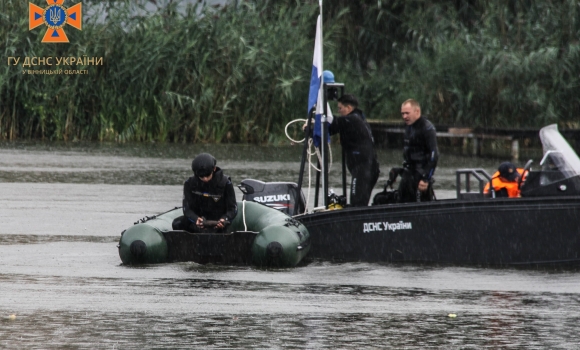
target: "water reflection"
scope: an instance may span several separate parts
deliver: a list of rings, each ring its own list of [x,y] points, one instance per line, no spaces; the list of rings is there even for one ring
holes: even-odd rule
[[[119,242],[117,237],[90,236],[58,235],[49,235],[27,234],[28,235],[20,234],[13,234],[5,235],[0,234],[0,245],[9,245],[32,244],[42,244],[58,242],[85,242],[104,243]]]
[[[325,286],[226,281],[206,279],[176,280],[150,280],[146,284],[120,280],[101,281],[106,287],[94,284],[81,288],[82,284],[74,280],[64,280],[60,282],[74,285],[88,293],[81,299],[70,292],[70,286],[64,288],[63,295],[70,299],[71,310],[59,305],[21,311],[14,320],[0,320],[0,343],[3,347],[50,348],[72,347],[133,349],[145,346],[149,348],[363,348],[505,348],[573,348],[580,338],[574,330],[578,320],[577,299],[570,295],[530,294],[514,292],[412,290],[367,286]],[[106,298],[112,305],[103,305],[102,294],[105,289],[116,298]],[[531,297],[544,301],[539,303],[523,302]],[[49,281],[24,281],[23,286]],[[446,315],[452,310],[459,316],[451,319]],[[82,303],[83,299],[95,303]]]

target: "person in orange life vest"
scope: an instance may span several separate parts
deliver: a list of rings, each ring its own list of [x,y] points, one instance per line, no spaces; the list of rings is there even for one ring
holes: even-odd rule
[[[496,197],[520,197],[520,191],[518,187],[520,177],[522,176],[523,168],[516,168],[516,166],[510,162],[505,162],[499,165],[498,171],[493,174],[491,183],[496,193]],[[490,184],[488,183],[484,189],[484,193],[490,193]]]

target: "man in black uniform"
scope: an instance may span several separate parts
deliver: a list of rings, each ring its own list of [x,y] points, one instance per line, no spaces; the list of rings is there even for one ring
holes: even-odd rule
[[[229,177],[225,176],[220,168],[216,166],[216,161],[214,157],[206,153],[202,153],[195,158],[192,163],[192,168],[194,175],[187,180],[184,184],[183,211],[184,215],[177,218],[173,221],[173,230],[184,230],[192,232],[222,232],[225,228],[235,217],[237,213],[237,204],[234,189],[231,181]],[[214,227],[208,227],[204,224],[204,220],[218,221]]]
[[[374,148],[374,141],[372,136],[370,127],[366,121],[362,111],[358,107],[358,101],[353,95],[345,94],[338,99],[338,108],[341,116],[330,122],[329,131],[331,135],[339,133],[342,147],[346,155],[346,165],[352,177],[351,184],[350,202],[352,206],[367,206],[373,189],[378,179],[379,173],[379,166]]]
[[[436,131],[432,123],[425,118],[421,116],[421,110],[420,105],[416,100],[410,99],[402,104],[401,111],[402,117],[406,125],[404,136],[404,158],[405,162],[401,182],[399,186],[399,197],[401,202],[430,201],[434,198],[434,193],[432,188],[433,176],[437,163],[439,155],[437,146]]]

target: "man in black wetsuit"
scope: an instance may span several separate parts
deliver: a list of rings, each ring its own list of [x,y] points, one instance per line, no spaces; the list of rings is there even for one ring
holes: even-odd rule
[[[346,155],[346,165],[352,177],[351,183],[350,202],[351,206],[367,206],[373,189],[378,179],[379,173],[379,166],[374,148],[374,141],[372,136],[370,127],[366,121],[362,111],[358,107],[358,101],[353,95],[345,94],[338,99],[338,106],[340,117],[334,118],[329,127],[330,135],[339,133],[342,147]]]
[[[185,230],[191,232],[222,232],[226,227],[235,217],[237,213],[237,204],[234,189],[230,178],[223,174],[222,170],[216,166],[216,161],[214,157],[206,153],[202,153],[195,158],[192,163],[192,168],[194,175],[184,182],[183,211],[184,215],[177,218],[173,221],[173,230]],[[208,227],[204,224],[204,220],[218,221],[214,227]]]
[[[436,130],[432,123],[425,118],[421,116],[421,110],[420,105],[416,100],[410,99],[402,104],[401,111],[402,117],[406,125],[404,136],[404,165],[405,171],[403,171],[401,182],[399,186],[399,198],[400,202],[430,201],[434,198],[434,193],[432,187],[433,177],[439,156],[436,137]]]

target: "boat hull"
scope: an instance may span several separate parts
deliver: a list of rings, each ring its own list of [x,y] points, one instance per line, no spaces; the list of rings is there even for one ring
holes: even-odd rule
[[[471,201],[453,200],[353,208],[302,215],[294,217],[308,227],[313,245],[310,256],[314,258],[345,261],[428,262],[459,264],[498,265],[522,265],[580,263],[580,196],[568,197],[500,199]]]

